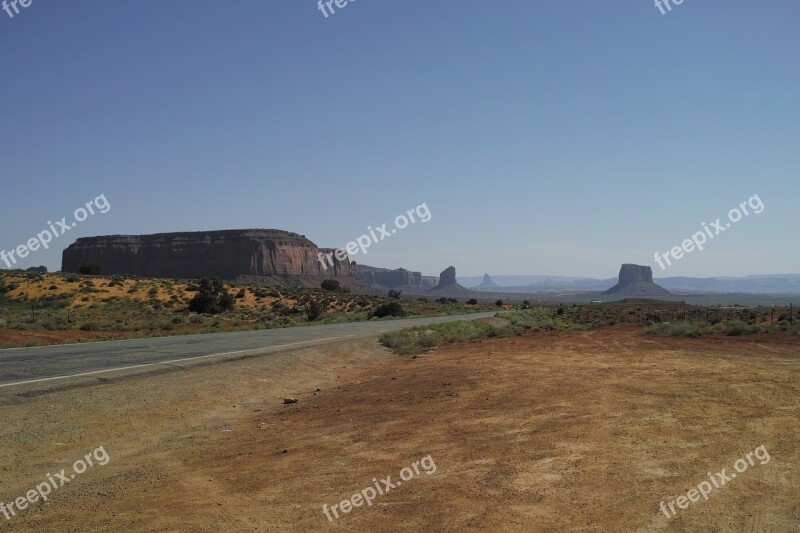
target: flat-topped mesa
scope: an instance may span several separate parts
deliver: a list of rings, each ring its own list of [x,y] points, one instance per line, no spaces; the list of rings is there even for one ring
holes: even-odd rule
[[[652,267],[632,264],[623,264],[620,270],[618,283],[613,287],[602,294],[607,295],[622,295],[628,297],[639,297],[662,296],[670,295],[671,293],[653,282]]]
[[[619,273],[619,284],[624,285],[636,282],[648,282],[653,283],[653,279],[652,268],[648,266],[643,266],[632,264],[623,264]]]
[[[354,275],[354,268],[348,258],[323,266],[317,255],[322,251],[315,244],[304,236],[287,231],[271,229],[232,230],[164,233],[149,235],[116,235],[81,238],[64,250],[62,257],[62,272],[78,273],[82,264],[93,263],[98,265],[102,274],[126,274],[144,277],[189,278],[208,276],[232,279],[242,276],[284,277],[289,276],[315,276],[338,277]]]
[[[356,268],[356,276],[360,281],[378,288],[382,288],[399,289],[412,292],[426,291],[432,288],[438,284],[439,278],[435,276],[423,276],[420,272],[407,270],[403,268],[393,269],[374,267],[361,264],[358,264]]]

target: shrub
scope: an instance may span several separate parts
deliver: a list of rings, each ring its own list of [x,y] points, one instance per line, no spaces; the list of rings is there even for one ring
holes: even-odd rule
[[[241,288],[237,293],[235,297],[238,299],[241,299],[245,297],[246,293],[246,292],[245,288]]]
[[[199,281],[197,294],[189,301],[189,310],[195,312],[199,313],[218,314],[227,311],[232,310],[234,306],[234,298],[225,290],[223,282],[215,278],[204,278]]]
[[[327,301],[314,300],[307,306],[306,313],[308,321],[314,321],[320,318],[320,317],[324,312],[328,305]]]
[[[100,329],[100,325],[98,323],[94,321],[89,321],[91,322],[86,322],[80,325],[79,329],[83,331],[96,331]]]
[[[754,324],[750,325],[738,320],[728,322],[724,326],[724,331],[727,336],[738,336],[757,333],[762,331],[760,327]]]
[[[336,291],[340,289],[340,281],[332,279],[327,279],[322,281],[321,286],[322,289],[328,291]]]
[[[501,301],[500,299],[496,301],[495,304],[498,307],[503,307],[504,304],[502,300]]]
[[[391,299],[400,299],[401,295],[401,291],[395,290],[389,290],[388,293],[387,297]]]
[[[399,302],[388,302],[380,305],[369,315],[373,317],[381,318],[389,316],[396,317],[402,317],[407,315],[405,311]]]
[[[79,268],[79,272],[84,275],[99,275],[101,272],[101,268],[98,264],[94,263],[82,263]]]
[[[477,299],[473,298],[472,298],[467,301],[468,306],[469,305],[477,305],[478,303]]]

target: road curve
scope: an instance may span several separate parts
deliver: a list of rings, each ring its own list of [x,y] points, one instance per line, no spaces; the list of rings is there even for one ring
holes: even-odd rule
[[[411,326],[489,317],[495,314],[490,312],[461,315],[298,327],[277,329],[123,340],[0,350],[0,390],[8,391],[18,386],[58,381],[78,377],[101,377],[104,373],[188,362],[254,353],[264,349],[309,344],[339,338],[368,335]]]

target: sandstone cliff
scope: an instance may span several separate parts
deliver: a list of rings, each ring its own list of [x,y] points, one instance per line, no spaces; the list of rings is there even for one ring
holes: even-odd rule
[[[319,248],[304,236],[282,230],[266,229],[249,229],[199,232],[165,233],[149,235],[118,235],[81,238],[64,250],[62,257],[62,271],[76,273],[83,263],[94,263],[100,266],[102,274],[127,274],[145,277],[190,278],[209,276],[231,279],[242,276],[323,276],[327,277],[352,276],[355,269],[349,259],[337,261],[326,270],[318,260]]]

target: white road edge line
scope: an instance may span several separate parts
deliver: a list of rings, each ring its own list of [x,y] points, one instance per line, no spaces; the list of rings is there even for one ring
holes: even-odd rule
[[[37,379],[5,384],[0,384],[0,388],[41,382],[87,376],[117,371],[154,366],[165,364],[184,362],[199,359],[251,352],[258,352],[274,348],[279,348],[303,344],[323,342],[326,341],[353,337],[356,335],[346,335],[337,337],[313,340],[259,348],[206,355],[137,365],[122,367],[76,374]]]

